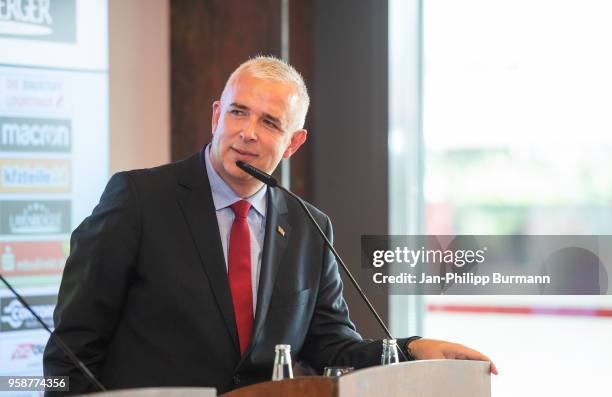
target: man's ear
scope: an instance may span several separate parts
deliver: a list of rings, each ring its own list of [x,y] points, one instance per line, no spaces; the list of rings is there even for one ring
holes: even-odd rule
[[[292,136],[291,141],[288,147],[283,154],[283,158],[288,158],[292,156],[307,139],[307,132],[305,129],[301,129],[294,132]]]
[[[212,135],[214,135],[216,131],[220,116],[221,110],[221,103],[218,99],[217,101],[214,101],[212,107],[212,111],[211,128]]]

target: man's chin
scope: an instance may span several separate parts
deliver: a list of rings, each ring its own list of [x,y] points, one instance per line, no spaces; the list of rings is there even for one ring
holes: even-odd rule
[[[247,182],[256,179],[238,167],[234,162],[238,159],[233,159],[225,164],[226,169],[232,178],[236,180]],[[267,171],[265,167],[256,162],[252,161],[241,160],[252,166],[269,174],[273,172]]]
[[[241,169],[235,164],[230,164],[228,168],[226,168],[228,176],[233,180],[240,183],[243,182],[248,182],[254,179],[252,176]]]

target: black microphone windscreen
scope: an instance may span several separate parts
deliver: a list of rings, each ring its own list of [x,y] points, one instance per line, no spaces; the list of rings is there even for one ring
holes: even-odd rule
[[[272,187],[276,187],[278,183],[276,179],[270,175],[256,168],[241,160],[237,160],[236,165],[241,169],[247,173],[251,175],[262,182]]]

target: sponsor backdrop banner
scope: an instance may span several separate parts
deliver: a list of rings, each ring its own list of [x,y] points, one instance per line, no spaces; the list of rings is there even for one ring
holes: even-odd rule
[[[70,208],[71,202],[67,200],[53,200],[23,201],[0,201],[0,233],[4,235],[50,235],[68,233],[72,230],[70,220],[71,213]]]
[[[7,290],[1,290],[0,295],[0,373],[7,375],[40,375],[42,355],[49,334],[36,322],[31,314],[23,307],[19,301],[9,294]],[[45,287],[43,288],[26,288],[21,290],[23,296],[47,325],[52,326],[53,322],[52,316],[56,303],[56,292],[54,288]]]
[[[12,117],[0,117],[0,151],[26,152],[71,153],[71,121],[67,119],[54,119],[34,118]]]
[[[48,324],[53,327],[52,316],[61,277],[69,251],[70,233],[91,211],[97,202],[108,179],[108,39],[107,0],[0,0],[0,272],[9,279]],[[6,288],[0,285],[0,375],[42,375],[42,355],[48,336]]]
[[[108,11],[107,0],[0,0],[0,63],[14,65],[36,66],[54,68],[106,71],[108,62]]]
[[[612,236],[545,236],[505,235],[487,236],[469,235],[445,236],[424,235],[420,236],[362,236],[361,255],[361,279],[367,291],[371,293],[410,294],[483,295],[590,295],[611,294],[610,283],[612,279]]]
[[[70,160],[28,159],[0,159],[0,193],[70,193],[71,189],[70,180]]]
[[[12,242],[0,242],[0,271],[5,277],[22,276],[36,276],[53,274],[58,275],[62,273],[69,250],[69,241],[14,241]]]
[[[26,330],[41,329],[43,328],[29,311],[14,297],[0,298],[0,332],[22,331]],[[53,312],[57,299],[56,293],[44,295],[24,296],[24,298],[34,310],[49,327],[53,327]]]
[[[13,335],[3,334],[0,340],[0,372],[7,374],[11,372],[15,374],[27,374],[32,372],[36,372],[40,365],[45,346],[45,331],[40,331],[36,332],[27,332],[17,335]]]
[[[49,1],[33,0],[0,0],[0,37],[17,38],[30,40],[34,38],[40,41],[49,41],[75,43],[76,39],[76,13],[75,0],[53,0]]]

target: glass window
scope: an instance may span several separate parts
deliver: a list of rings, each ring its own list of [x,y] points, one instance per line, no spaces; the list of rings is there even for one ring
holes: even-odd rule
[[[402,17],[419,26],[399,29],[390,11],[390,153],[392,220],[427,234],[612,234],[612,53],[608,47],[612,31],[612,3],[599,0],[564,1],[542,0],[423,0]],[[590,395],[605,395],[612,351],[612,296],[428,296],[423,299],[422,331],[426,336],[459,342],[479,349],[494,358],[502,374],[492,380],[494,396],[541,395],[568,396],[582,394],[586,386]],[[423,167],[415,172],[398,172],[393,154],[398,148],[418,148]],[[407,85],[392,72],[404,66],[401,62],[407,62],[406,70],[422,68],[412,77],[420,79],[420,84]],[[411,125],[412,133],[398,134],[399,111],[422,121]],[[420,101],[402,104],[394,84],[414,90]],[[403,196],[406,208],[420,207],[421,213],[409,219],[401,216],[399,193],[418,192]],[[393,323],[403,323],[396,309],[392,314]],[[392,55],[402,51],[413,56],[413,60]],[[421,44],[410,44],[416,39],[406,33],[416,32]],[[399,1],[390,0],[390,10]],[[403,150],[399,157],[411,154]]]

